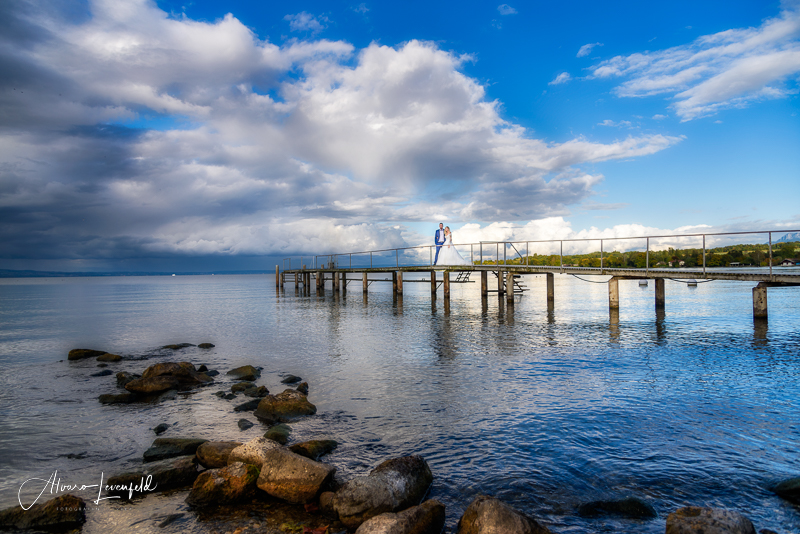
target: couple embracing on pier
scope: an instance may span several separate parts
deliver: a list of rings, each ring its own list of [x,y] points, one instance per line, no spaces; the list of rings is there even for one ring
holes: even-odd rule
[[[439,223],[439,227],[435,233],[436,254],[434,262],[434,265],[445,265],[449,266],[456,265],[470,265],[470,262],[462,257],[452,244],[452,233],[449,227],[444,227],[443,223]]]

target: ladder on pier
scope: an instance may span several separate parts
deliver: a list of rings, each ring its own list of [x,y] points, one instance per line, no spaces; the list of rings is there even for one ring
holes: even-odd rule
[[[518,274],[513,274],[514,293],[522,293],[530,289],[525,286],[521,285],[518,280],[523,277]],[[499,277],[499,271],[492,271],[496,279]]]

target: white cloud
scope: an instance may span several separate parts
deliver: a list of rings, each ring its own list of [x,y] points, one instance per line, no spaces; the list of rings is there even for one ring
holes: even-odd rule
[[[502,15],[509,15],[516,14],[518,13],[516,9],[507,4],[502,4],[497,7],[498,12]]]
[[[590,54],[593,48],[599,46],[603,46],[603,44],[598,42],[596,43],[592,43],[581,46],[576,56],[577,57],[584,57]]]
[[[624,120],[617,122],[615,122],[609,119],[607,119],[597,124],[601,126],[618,127],[632,127],[632,122]]]
[[[662,120],[667,118],[667,116],[662,114],[656,114],[651,118],[654,120]]]
[[[365,3],[361,3],[356,8],[355,6],[354,11],[364,14],[368,12],[369,10]]]
[[[16,65],[13,75],[27,78],[25,95],[0,91],[4,129],[0,135],[0,254],[79,258],[151,254],[252,254],[398,246],[408,237],[395,227],[441,215],[450,221],[523,220],[559,216],[591,196],[603,177],[580,170],[582,164],[652,154],[680,142],[680,138],[649,134],[604,144],[580,137],[556,144],[534,138],[527,129],[501,118],[499,102],[487,100],[483,85],[461,72],[462,63],[473,59],[441,50],[432,43],[411,41],[395,48],[374,43],[358,51],[345,41],[292,40],[281,46],[260,39],[232,15],[213,23],[171,18],[147,0],[99,0],[91,4],[92,16],[80,24],[47,17],[27,22],[46,26],[48,39],[0,49],[5,64]],[[125,129],[125,122],[157,114],[167,123],[158,130]]]
[[[571,78],[570,74],[566,72],[561,72],[555,79],[548,83],[548,85],[555,85],[562,84],[567,82],[572,79]]]
[[[628,78],[614,90],[620,97],[639,97],[660,94],[673,94],[674,102],[671,106],[683,121],[710,115],[727,108],[744,107],[763,99],[782,98],[797,92],[797,78],[800,72],[800,6],[788,3],[778,17],[768,19],[758,28],[733,29],[701,37],[691,43],[655,52],[647,52],[615,57],[597,64],[591,69],[594,78],[623,77]]]
[[[283,19],[289,21],[291,31],[304,32],[310,32],[313,34],[319,33],[327,27],[324,23],[328,23],[328,19],[324,16],[319,19],[304,11],[294,15],[286,15]],[[360,7],[365,5],[362,3]]]

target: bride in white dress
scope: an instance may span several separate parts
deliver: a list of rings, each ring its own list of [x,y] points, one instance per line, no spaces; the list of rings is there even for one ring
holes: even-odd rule
[[[448,227],[445,227],[445,241],[441,249],[436,265],[446,265],[450,266],[455,265],[470,265],[471,263],[467,260],[463,258],[452,244],[452,233]]]

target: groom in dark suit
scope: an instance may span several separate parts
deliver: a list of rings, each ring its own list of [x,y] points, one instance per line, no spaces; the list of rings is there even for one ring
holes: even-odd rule
[[[439,224],[439,229],[436,230],[435,235],[436,253],[434,263],[435,266],[438,261],[438,258],[441,248],[445,241],[445,234],[443,226],[443,222]]]

